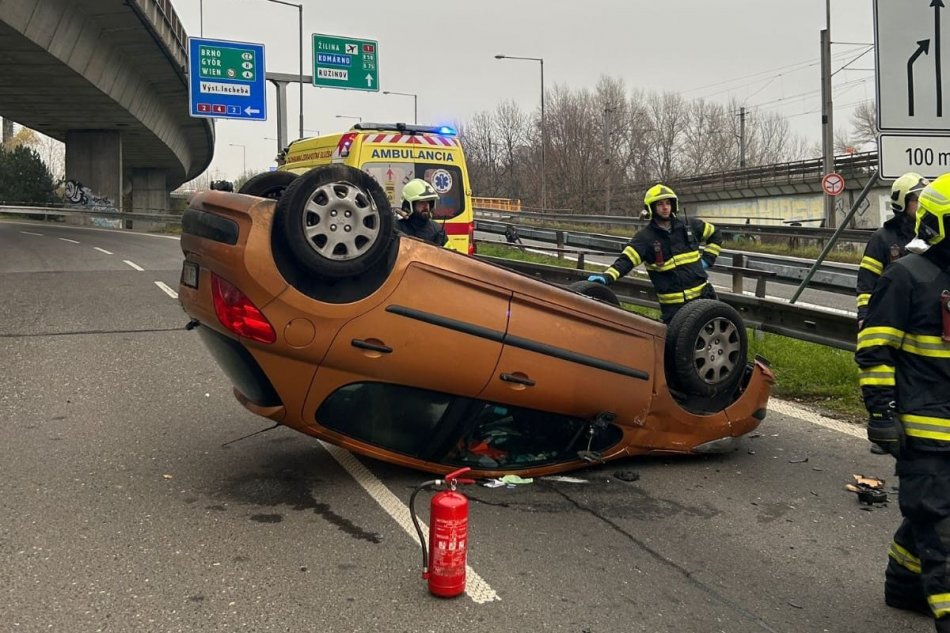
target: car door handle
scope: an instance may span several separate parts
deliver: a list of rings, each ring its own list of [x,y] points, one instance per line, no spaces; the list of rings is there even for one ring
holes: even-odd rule
[[[521,374],[515,374],[503,373],[499,376],[502,381],[527,386],[535,386],[535,381]]]
[[[393,349],[390,347],[380,343],[377,343],[359,339],[352,339],[351,345],[357,348],[386,354],[392,353]]]

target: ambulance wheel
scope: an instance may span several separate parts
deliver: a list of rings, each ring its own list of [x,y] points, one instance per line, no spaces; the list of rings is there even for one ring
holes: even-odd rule
[[[618,307],[621,305],[619,300],[614,292],[605,285],[600,283],[584,280],[575,282],[569,285],[568,289],[588,297],[602,301]]]
[[[266,172],[254,176],[244,183],[240,188],[238,193],[271,199],[278,200],[287,188],[295,179],[296,175],[290,172],[280,171]]]
[[[274,229],[282,238],[296,262],[306,271],[326,279],[337,279],[359,275],[372,268],[386,256],[395,243],[393,232],[393,214],[383,189],[370,175],[358,169],[340,163],[313,169],[297,177],[286,189],[278,201]]]
[[[667,379],[671,382],[671,386],[689,395],[709,398],[733,393],[742,377],[748,352],[745,326],[738,312],[730,305],[714,299],[698,299],[687,303],[678,311],[669,325],[666,346]]]

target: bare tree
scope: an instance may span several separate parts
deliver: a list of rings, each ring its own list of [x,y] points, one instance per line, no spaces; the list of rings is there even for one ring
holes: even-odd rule
[[[651,140],[647,155],[650,161],[652,176],[661,181],[669,181],[680,173],[679,152],[683,143],[685,125],[688,119],[688,114],[684,98],[677,93],[668,92],[663,94],[651,94],[647,99],[647,105],[652,124],[648,135]]]
[[[493,117],[493,132],[491,136],[498,144],[499,168],[501,172],[503,185],[502,190],[506,197],[520,199],[524,196],[525,185],[518,177],[526,168],[539,171],[540,159],[540,152],[528,151],[530,131],[528,115],[522,112],[514,101],[509,100],[499,104]],[[540,148],[540,136],[538,134],[536,147]],[[531,159],[531,164],[525,165],[523,159]],[[537,178],[537,190],[540,191],[540,180]],[[537,161],[533,160],[535,152],[539,155]]]
[[[586,212],[637,213],[645,187],[658,181],[675,182],[676,178],[737,169],[743,147],[747,166],[802,159],[813,154],[804,139],[791,133],[787,120],[779,115],[747,110],[744,128],[740,131],[740,103],[734,100],[724,105],[703,100],[689,101],[676,93],[629,92],[621,80],[602,76],[593,92],[556,86],[546,93],[545,136],[546,188],[550,207],[570,208]],[[540,206],[541,141],[539,112],[523,113],[512,100],[500,104],[492,114],[478,113],[465,128],[461,139],[468,155],[474,190],[482,195],[498,195],[523,199],[526,206]]]
[[[876,140],[879,129],[877,125],[876,107],[874,101],[865,101],[858,105],[852,113],[851,122],[852,130],[851,135],[854,142],[858,145],[876,144]]]

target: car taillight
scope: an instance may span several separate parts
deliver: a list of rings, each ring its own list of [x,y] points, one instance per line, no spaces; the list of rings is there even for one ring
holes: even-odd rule
[[[275,343],[276,335],[274,329],[261,312],[250,300],[245,294],[232,284],[212,273],[212,294],[215,311],[220,322],[229,330],[240,336],[268,344]]]
[[[468,232],[469,238],[468,254],[471,256],[476,254],[476,246],[474,236],[474,222],[469,224],[469,228]]]

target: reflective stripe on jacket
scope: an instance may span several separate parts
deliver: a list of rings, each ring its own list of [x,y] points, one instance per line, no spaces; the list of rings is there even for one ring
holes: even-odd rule
[[[863,329],[859,332],[855,357],[860,369],[859,380],[866,406],[870,412],[887,411],[893,402],[910,445],[921,451],[950,451],[950,343],[942,339],[941,291],[950,288],[950,247],[933,248],[924,255],[908,255],[888,267],[878,282],[871,297]]]
[[[905,246],[914,236],[914,220],[902,213],[887,221],[873,233],[866,246],[858,272],[856,285],[858,320],[863,321],[867,314],[867,306],[875,284],[890,264],[906,254]]]
[[[673,216],[669,231],[660,227],[655,219],[635,234],[616,260],[605,272],[613,282],[627,274],[640,264],[644,264],[661,304],[683,303],[699,296],[703,288],[708,282],[708,277],[700,260],[705,260],[708,266],[712,266],[721,251],[722,236],[714,225],[699,219],[690,219],[688,233],[686,223]]]

